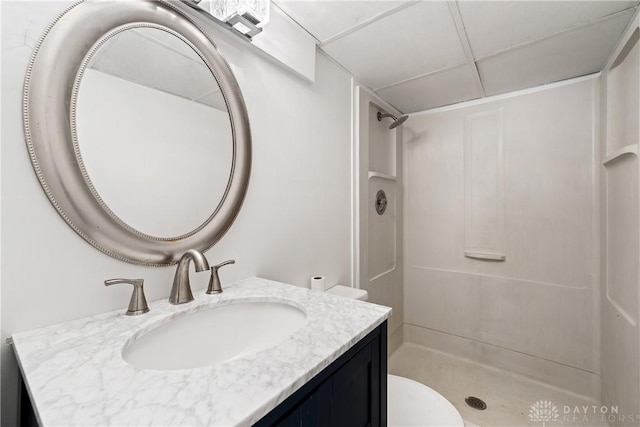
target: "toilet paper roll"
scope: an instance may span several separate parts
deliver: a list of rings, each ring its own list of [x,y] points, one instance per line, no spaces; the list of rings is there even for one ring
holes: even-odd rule
[[[323,292],[325,291],[325,277],[323,276],[312,276],[310,280],[310,286],[311,290],[313,290]]]

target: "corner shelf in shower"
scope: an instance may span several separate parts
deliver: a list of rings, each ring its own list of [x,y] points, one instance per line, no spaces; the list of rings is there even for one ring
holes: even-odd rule
[[[622,144],[629,142],[634,142],[640,140],[640,126],[637,118],[640,113],[640,66],[640,30],[635,25],[628,29],[626,33],[620,40],[627,40],[618,47],[612,56],[609,68],[604,74],[606,101],[604,106],[606,131],[606,143],[607,151],[617,151],[624,148]]]
[[[608,164],[622,156],[629,154],[633,154],[638,156],[639,152],[638,148],[638,144],[631,144],[622,147],[613,151],[612,153],[607,156],[603,162],[603,165],[607,166]]]
[[[396,176],[388,174],[381,173],[379,172],[369,171],[368,174],[368,178],[377,177],[388,180],[395,181],[397,180]]]

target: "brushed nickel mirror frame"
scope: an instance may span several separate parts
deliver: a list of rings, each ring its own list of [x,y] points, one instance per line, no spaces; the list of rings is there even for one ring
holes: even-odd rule
[[[232,70],[211,39],[191,17],[175,5],[163,0],[114,1],[110,0],[87,0],[72,5],[58,16],[47,28],[35,48],[29,63],[24,85],[23,116],[26,143],[34,170],[45,193],[57,211],[72,229],[95,248],[112,257],[126,262],[151,266],[164,266],[176,264],[188,249],[206,251],[222,238],[234,221],[242,205],[247,191],[251,167],[251,136],[248,115],[242,94]],[[125,223],[112,212],[95,190],[84,167],[78,145],[75,126],[75,106],[81,77],[93,53],[108,39],[124,30],[139,27],[155,28],[173,34],[189,45],[202,59],[218,82],[229,113],[233,140],[233,154],[230,178],[225,192],[217,208],[205,222],[193,231],[177,237],[154,237],[136,230]]]

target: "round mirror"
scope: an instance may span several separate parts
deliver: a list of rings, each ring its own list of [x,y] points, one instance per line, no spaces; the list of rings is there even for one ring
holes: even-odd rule
[[[157,266],[175,264],[188,249],[207,250],[225,234],[237,216],[247,191],[251,166],[251,135],[245,103],[233,72],[208,35],[191,16],[192,8],[181,3],[159,0],[141,0],[122,2],[86,0],[72,5],[49,26],[35,48],[26,73],[23,107],[26,143],[33,166],[42,187],[55,209],[74,231],[97,249],[117,259],[133,263]]]
[[[204,224],[222,201],[230,179],[233,153],[233,143],[230,117],[218,83],[198,52],[177,35],[160,29],[140,27],[128,29],[114,34],[98,46],[89,58],[79,83],[75,111],[76,135],[81,161],[84,165],[88,180],[105,206],[124,223],[143,234],[163,238],[178,237],[189,233]]]

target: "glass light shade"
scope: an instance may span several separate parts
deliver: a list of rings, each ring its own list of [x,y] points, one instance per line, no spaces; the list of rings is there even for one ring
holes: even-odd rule
[[[210,12],[212,16],[220,20],[226,22],[233,16],[237,14],[246,18],[254,22],[257,27],[261,27],[267,23],[269,19],[269,12],[270,0],[211,0]]]

